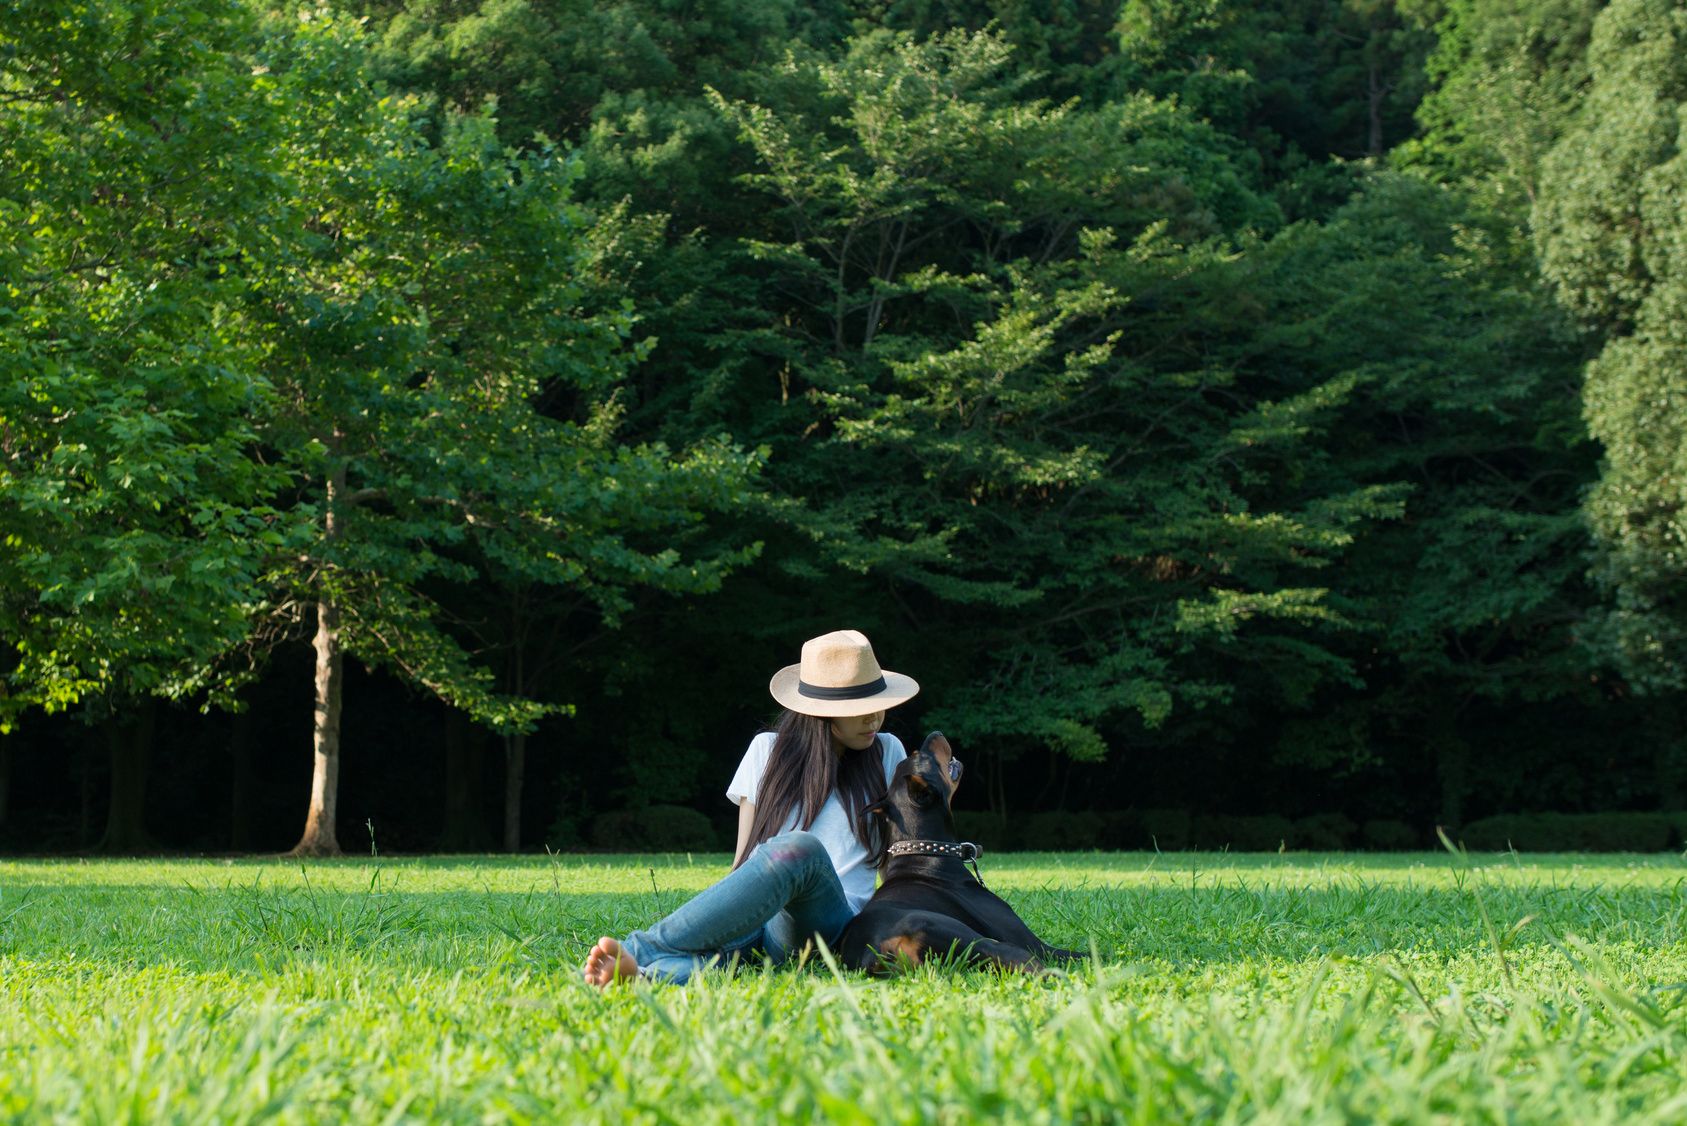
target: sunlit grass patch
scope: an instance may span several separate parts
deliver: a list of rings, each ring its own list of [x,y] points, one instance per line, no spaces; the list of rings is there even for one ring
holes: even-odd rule
[[[799,966],[711,972],[684,989],[638,986],[601,995],[577,980],[589,941],[646,924],[725,872],[726,856],[370,858],[304,865],[273,860],[0,862],[0,1120],[568,1120],[725,1121],[820,1118],[859,1122],[1181,1120],[1674,1122],[1687,1115],[1687,865],[1671,856],[1090,854],[991,857],[984,875],[1048,941],[1097,952],[1091,961],[1042,978],[925,968],[886,983],[838,972],[818,954]]]

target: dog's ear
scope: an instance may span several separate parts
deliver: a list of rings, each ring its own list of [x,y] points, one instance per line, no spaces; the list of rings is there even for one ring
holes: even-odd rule
[[[882,819],[888,816],[888,793],[886,796],[861,808],[861,815],[866,818],[877,818]]]

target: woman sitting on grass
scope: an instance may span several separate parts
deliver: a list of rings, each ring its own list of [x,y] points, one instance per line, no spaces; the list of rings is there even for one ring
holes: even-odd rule
[[[785,709],[772,731],[760,733],[751,743],[726,793],[741,806],[733,871],[667,917],[621,941],[603,936],[586,957],[582,975],[598,987],[640,976],[679,983],[710,962],[761,952],[777,964],[818,937],[831,945],[873,893],[876,846],[859,811],[882,794],[906,750],[894,736],[879,732],[887,708],[909,701],[920,689],[912,677],[881,670],[866,637],[857,631],[838,631],[805,642],[799,664],[784,668],[769,682],[772,695]]]

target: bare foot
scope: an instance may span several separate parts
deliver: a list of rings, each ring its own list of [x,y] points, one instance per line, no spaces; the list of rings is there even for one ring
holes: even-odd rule
[[[583,977],[588,982],[602,988],[611,984],[628,982],[636,978],[638,971],[638,962],[615,938],[601,937],[588,955],[583,966]]]

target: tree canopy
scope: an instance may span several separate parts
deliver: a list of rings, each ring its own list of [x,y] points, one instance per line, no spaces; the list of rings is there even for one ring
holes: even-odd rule
[[[1588,366],[1585,409],[1590,430],[1605,448],[1600,480],[1589,496],[1587,511],[1600,542],[1598,574],[1614,598],[1600,635],[1637,684],[1672,691],[1687,686],[1687,429],[1681,408],[1687,389],[1687,353],[1683,349],[1687,304],[1687,160],[1682,151],[1682,115],[1687,106],[1687,9],[1657,0],[1620,0],[1603,10],[1594,24],[1587,60],[1591,80],[1584,107],[1544,159],[1534,221],[1542,269],[1564,304],[1602,335],[1604,347]]]
[[[1683,618],[1681,387],[1683,7],[1670,0],[1338,0],[990,3],[367,2],[301,13],[235,0],[6,3],[0,7],[0,571],[0,794],[56,793],[26,832],[87,844],[107,785],[114,846],[140,841],[146,807],[246,842],[245,817],[308,822],[300,851],[337,849],[342,765],[354,806],[416,826],[400,844],[479,842],[501,818],[507,847],[590,839],[595,815],[706,801],[768,704],[764,681],[808,636],[848,625],[927,687],[898,720],[942,727],[967,746],[992,812],[1086,809],[1098,817],[1275,813],[1453,825],[1498,810],[1674,807],[1687,799],[1687,752],[1678,730]]]

